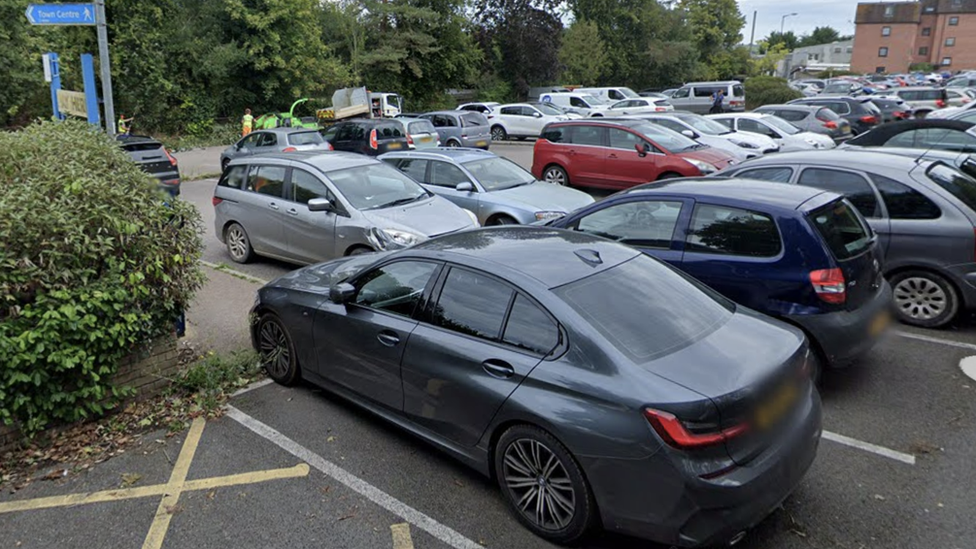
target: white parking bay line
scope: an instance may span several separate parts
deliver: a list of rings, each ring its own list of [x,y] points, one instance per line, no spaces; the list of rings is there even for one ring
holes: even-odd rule
[[[258,381],[254,382],[247,386],[242,388],[235,392],[230,395],[232,399],[233,398],[240,396],[254,390],[268,385],[273,383],[273,379],[265,379]]]
[[[307,449],[276,430],[232,406],[228,406],[227,415],[245,427],[306,462],[311,466],[413,525],[429,533],[434,537],[456,549],[484,549],[481,545],[388,494],[342,468]]]
[[[897,461],[911,465],[916,465],[916,460],[915,456],[903,453],[880,446],[865,442],[825,430],[822,433],[822,438],[828,440],[855,448]]]
[[[899,330],[895,330],[891,333],[895,335],[906,338],[949,346],[972,350],[976,350],[976,344],[972,344],[939,338],[917,334]]]

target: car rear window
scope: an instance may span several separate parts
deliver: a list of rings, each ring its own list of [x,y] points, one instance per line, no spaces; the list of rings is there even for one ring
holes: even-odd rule
[[[123,145],[123,150],[130,152],[141,152],[155,150],[162,148],[162,144],[158,142],[142,142],[138,143],[132,143]]]
[[[819,120],[824,121],[838,121],[842,118],[835,112],[829,108],[822,108],[817,112],[816,116]]]
[[[417,121],[409,123],[409,130],[408,130],[411,134],[426,133],[436,133],[436,128],[428,121],[425,120],[421,121]]]
[[[378,139],[383,139],[400,138],[404,137],[403,128],[401,124],[389,123],[391,124],[382,124],[375,127]]]
[[[743,86],[739,85],[734,85],[732,89],[734,98],[735,97],[743,97],[745,94]]]
[[[757,112],[772,114],[790,122],[796,122],[804,120],[808,115],[809,113],[803,111],[789,110],[757,110]]]
[[[732,303],[649,256],[640,255],[620,265],[554,289],[554,293],[569,305],[617,349],[635,362],[644,363],[675,352],[709,335],[726,323],[732,316],[735,307]]]
[[[938,163],[930,167],[926,173],[931,180],[948,192],[969,208],[972,212],[976,212],[976,180],[942,163]],[[967,163],[973,163],[973,160],[967,160]]]
[[[870,230],[857,214],[853,207],[845,200],[836,200],[811,212],[808,217],[836,259],[842,261],[856,256],[867,250],[871,245],[873,236]]]
[[[487,126],[488,122],[486,117],[480,113],[469,112],[461,115],[462,125],[463,127],[482,126]]]
[[[324,142],[324,140],[320,134],[316,131],[310,131],[308,132],[304,132],[289,134],[288,139],[289,143],[296,146],[320,144]]]

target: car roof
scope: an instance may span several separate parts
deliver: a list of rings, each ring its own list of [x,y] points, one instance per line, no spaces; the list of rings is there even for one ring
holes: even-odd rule
[[[517,103],[511,103],[503,104],[499,105],[499,108],[505,107],[518,106],[532,106],[532,104],[528,102],[521,102]]]
[[[771,104],[758,107],[756,111],[766,109],[789,110],[808,112],[818,111],[826,107],[809,105],[793,104],[794,105],[786,104]]]
[[[266,132],[278,134],[290,134],[295,133],[316,132],[319,130],[311,128],[287,127],[279,127],[275,128],[257,130],[253,133],[262,132]]]
[[[300,151],[285,153],[268,153],[236,159],[231,163],[236,164],[252,163],[254,159],[272,159],[299,162],[312,166],[323,172],[329,172],[366,165],[381,163],[380,161],[368,156],[347,152]]]
[[[399,121],[406,123],[418,122],[425,122],[430,123],[430,121],[426,119],[417,117],[401,117],[398,118],[393,119]]]
[[[361,119],[356,119],[337,121],[336,124],[347,123],[369,125],[376,125],[394,122],[398,119],[383,118],[377,119],[373,119],[359,118]],[[409,118],[405,116],[401,118]]]
[[[670,180],[637,186],[620,193],[620,195],[651,195],[660,194],[690,197],[704,197],[742,204],[747,203],[759,204],[768,209],[773,208],[787,210],[795,210],[811,199],[829,191],[811,187],[778,183],[742,178],[712,177],[686,178]]]
[[[709,85],[732,84],[741,84],[741,81],[735,80],[725,80],[723,81],[705,81],[689,82],[685,84],[685,86],[704,85]]]
[[[784,152],[756,158],[735,167],[736,171],[754,166],[785,164],[791,165],[804,163],[822,165],[831,165],[857,168],[862,170],[866,165],[884,170],[909,171],[915,168],[916,162],[914,158],[877,152],[860,148],[838,148],[829,150],[808,150],[789,152]]]
[[[157,144],[161,145],[161,142],[156,139],[149,136],[139,135],[129,135],[127,136],[117,135],[116,139],[121,145],[142,144]]]
[[[460,163],[488,158],[498,157],[493,153],[485,150],[473,148],[455,147],[438,147],[426,149],[385,153],[383,157],[442,159]]]
[[[745,112],[741,113],[722,113],[714,116],[714,118],[743,118],[760,119],[769,117],[774,116],[766,113],[760,113],[750,112],[748,113]]]
[[[460,110],[454,109],[456,110],[448,110],[430,111],[422,114],[425,115],[432,115],[439,114],[443,115],[446,114],[460,116],[458,115],[469,114],[475,111],[468,111]],[[475,112],[475,114],[481,114],[476,112]]]
[[[486,263],[498,266],[493,270],[497,275],[503,272],[514,273],[535,279],[550,288],[564,285],[617,265],[641,254],[630,247],[609,240],[579,232],[544,227],[518,226],[485,228],[450,234],[419,243],[410,248],[411,252],[432,252],[442,259],[472,266],[477,268]]]

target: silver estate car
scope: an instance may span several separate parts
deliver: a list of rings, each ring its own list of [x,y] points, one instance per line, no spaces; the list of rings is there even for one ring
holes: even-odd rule
[[[333,151],[331,144],[322,137],[318,130],[303,128],[274,128],[274,129],[254,131],[226,149],[221,155],[221,168],[225,168],[232,160],[257,154],[278,152],[317,151]]]
[[[526,224],[559,217],[593,202],[593,198],[586,193],[567,187],[539,181],[532,174],[513,162],[489,152],[476,149],[456,149],[440,148],[425,151],[393,152],[378,157],[423,184],[429,191],[444,197],[461,207],[474,212],[482,225]]]
[[[300,152],[247,158],[231,161],[214,190],[215,229],[218,239],[225,243],[230,256],[235,262],[244,263],[259,255],[299,264],[310,264],[348,255],[408,247],[431,237],[465,230],[479,226],[474,215],[435,195],[395,169],[373,158],[351,153],[333,152],[324,153]]]

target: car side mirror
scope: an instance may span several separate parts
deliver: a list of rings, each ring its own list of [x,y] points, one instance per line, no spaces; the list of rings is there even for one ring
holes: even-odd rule
[[[542,118],[543,115],[541,114],[542,113],[536,112],[532,115],[536,118]]]
[[[635,148],[637,152],[640,157],[645,157],[648,153],[648,147],[646,143],[636,143]]]
[[[313,198],[308,201],[307,206],[310,212],[318,212],[322,211],[327,212],[335,211],[335,206],[331,200],[327,198]]]
[[[699,137],[699,135],[691,130],[681,130],[681,134],[692,139],[695,139]]]
[[[455,190],[459,192],[474,192],[474,187],[471,182],[461,182],[456,185]]]
[[[352,284],[346,283],[340,283],[330,287],[329,294],[329,298],[333,303],[342,305],[351,301],[355,295],[356,289]]]

